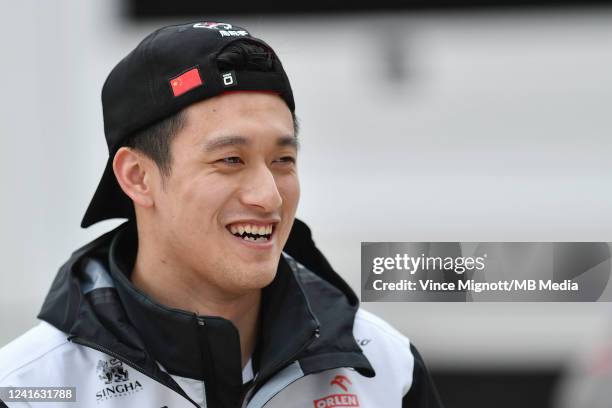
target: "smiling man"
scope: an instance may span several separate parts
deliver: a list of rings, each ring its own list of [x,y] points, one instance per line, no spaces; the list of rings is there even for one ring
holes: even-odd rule
[[[53,406],[80,407],[220,407],[439,407],[440,403],[423,362],[409,340],[380,319],[360,309],[358,299],[314,245],[308,227],[295,218],[300,192],[297,168],[298,145],[295,106],[289,81],[276,54],[266,43],[251,36],[247,30],[226,23],[198,22],[161,28],[147,37],[112,70],[102,89],[105,133],[110,155],[105,171],[83,220],[83,228],[108,218],[128,218],[127,222],[74,252],[59,272],[38,316],[43,322],[0,351],[0,387],[73,387],[72,402],[58,396]],[[0,393],[10,406],[27,406],[22,397],[21,403]]]

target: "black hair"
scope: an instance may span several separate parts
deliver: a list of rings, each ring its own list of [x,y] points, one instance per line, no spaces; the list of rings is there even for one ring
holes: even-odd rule
[[[173,138],[185,125],[186,116],[183,109],[177,113],[153,124],[127,137],[123,145],[140,151],[155,162],[164,179],[170,175],[172,162],[170,147]],[[239,71],[258,71],[269,72],[274,70],[274,64],[276,57],[272,50],[245,40],[234,42],[220,52],[217,58],[218,67],[220,71],[234,70]],[[294,131],[296,138],[299,130],[299,122],[293,110],[292,113]]]

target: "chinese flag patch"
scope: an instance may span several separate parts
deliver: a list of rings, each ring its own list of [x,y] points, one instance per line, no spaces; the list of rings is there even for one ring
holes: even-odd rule
[[[192,68],[184,73],[170,80],[170,84],[175,97],[179,96],[188,91],[194,88],[203,84],[197,68]]]

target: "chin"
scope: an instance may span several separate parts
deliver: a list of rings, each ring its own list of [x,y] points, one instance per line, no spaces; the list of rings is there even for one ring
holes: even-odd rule
[[[216,273],[216,277],[213,281],[223,290],[232,293],[244,293],[264,288],[272,282],[276,275],[278,263],[266,262],[251,264],[246,264],[242,262],[235,262],[224,266],[217,270],[226,272]]]
[[[269,285],[275,278],[277,271],[275,267],[273,270],[262,272],[264,273],[260,272],[255,276],[253,278],[251,282],[253,284],[251,285],[253,289],[261,289]]]

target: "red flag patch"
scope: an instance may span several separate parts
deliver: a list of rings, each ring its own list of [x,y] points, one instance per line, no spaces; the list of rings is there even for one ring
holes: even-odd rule
[[[192,89],[203,84],[199,72],[197,68],[192,68],[184,73],[170,80],[170,84],[175,97],[179,96]]]

